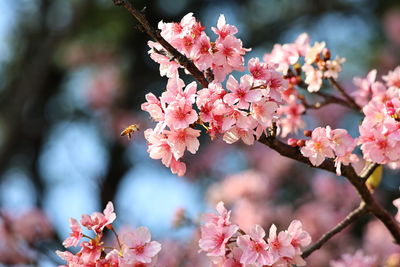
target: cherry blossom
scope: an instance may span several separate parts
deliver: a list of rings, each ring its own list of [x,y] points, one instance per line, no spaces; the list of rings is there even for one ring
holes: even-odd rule
[[[140,227],[131,232],[125,233],[122,239],[124,244],[124,260],[128,263],[136,262],[149,263],[151,262],[153,257],[158,254],[161,249],[161,244],[155,241],[151,241],[151,235],[147,227]]]
[[[72,231],[72,232],[68,238],[63,242],[63,245],[67,248],[72,246],[76,247],[80,241],[83,236],[81,227],[80,226],[77,220],[73,218],[70,218],[70,227]]]
[[[368,256],[364,255],[362,251],[358,250],[354,255],[346,254],[342,255],[341,259],[336,261],[331,261],[330,264],[331,267],[374,267],[376,262],[376,257],[372,256]]]
[[[116,218],[116,214],[114,212],[114,208],[112,202],[108,202],[105,209],[104,209],[103,213],[96,212],[91,215],[92,216],[86,215],[87,214],[82,215],[81,224],[87,228],[92,230],[96,232],[96,233],[100,233],[104,228],[105,227],[112,223]]]
[[[326,128],[317,127],[319,128],[314,129],[311,136],[311,140],[307,140],[305,146],[301,148],[301,152],[304,156],[309,158],[310,162],[315,166],[319,166],[325,159],[326,157],[331,158],[335,157],[333,151],[331,147],[331,143],[328,138],[326,132]]]
[[[270,253],[268,245],[264,239],[265,235],[265,232],[260,225],[255,225],[251,231],[249,235],[243,235],[238,237],[237,243],[239,248],[243,250],[243,253],[240,260],[241,264],[254,264],[258,266],[271,265],[278,259],[273,257],[273,254]]]

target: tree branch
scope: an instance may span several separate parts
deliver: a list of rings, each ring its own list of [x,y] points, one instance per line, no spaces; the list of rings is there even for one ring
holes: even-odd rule
[[[336,89],[345,97],[348,102],[353,108],[358,110],[359,111],[363,109],[354,101],[354,100],[344,89],[335,79],[331,77],[331,78],[328,79],[329,81],[333,86]]]
[[[348,179],[350,183],[354,186],[365,205],[367,211],[373,213],[386,227],[390,232],[397,244],[400,244],[400,228],[394,217],[383,208],[375,199],[364,183],[364,178],[357,175],[357,174],[351,166],[342,166],[342,175]],[[133,7],[130,3],[125,0],[113,0],[115,4],[123,6],[136,18],[143,27],[146,33],[152,38],[157,41],[173,56],[177,59],[179,63],[189,71],[191,75],[195,77],[202,85],[204,87],[208,87],[208,82],[203,73],[194,65],[192,61],[179,52],[160,35],[159,31],[151,27],[144,15]],[[336,173],[336,168],[333,159],[326,159],[322,164],[317,167],[312,165],[308,158],[304,157],[298,148],[292,147],[276,139],[274,135],[268,136],[262,135],[258,141],[266,145],[283,156],[302,162],[314,168],[323,169],[331,172]],[[352,101],[348,102],[339,98],[319,92],[317,94],[327,99],[331,99],[337,103],[354,109],[360,112],[358,105],[351,104],[355,101],[338,85],[338,91],[342,90]],[[338,84],[334,81],[337,86]]]
[[[397,244],[400,244],[400,229],[399,225],[391,214],[386,211],[376,200],[366,186],[364,178],[357,175],[357,174],[351,166],[342,166],[342,175],[354,186],[363,202],[365,201],[366,209],[377,217],[386,227],[390,232]],[[320,166],[313,166],[309,160],[309,159],[303,156],[298,148],[290,146],[274,138],[273,138],[264,135],[260,137],[259,141],[276,151],[281,155],[306,164],[314,168],[323,169],[331,172],[336,173],[336,168],[333,159],[326,159]]]
[[[323,98],[324,99],[326,104],[323,105],[333,103],[352,109],[358,112],[360,112],[360,108],[353,106],[352,104],[345,100],[341,98],[319,91],[313,93]],[[302,81],[297,84],[300,88],[307,90],[308,85],[303,82],[305,81]]]
[[[204,73],[198,69],[192,61],[181,53],[176,49],[168,42],[161,36],[160,31],[152,27],[143,12],[139,11],[134,7],[126,0],[113,0],[114,4],[118,6],[122,6],[127,9],[132,16],[138,21],[143,28],[144,32],[150,36],[153,40],[157,42],[172,55],[172,58],[176,59],[180,65],[184,67],[204,88],[208,88],[208,82],[204,75]]]
[[[354,210],[350,213],[340,222],[334,227],[326,233],[315,243],[305,250],[302,254],[302,256],[304,259],[311,255],[313,252],[319,249],[328,241],[334,236],[338,233],[342,231],[344,229],[349,225],[357,220],[364,215],[368,213],[368,210],[367,210],[364,202],[362,202],[358,208]]]

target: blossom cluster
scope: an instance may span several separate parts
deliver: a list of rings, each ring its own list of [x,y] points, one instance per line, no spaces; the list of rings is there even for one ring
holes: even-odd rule
[[[360,104],[363,104],[363,112],[365,116],[359,128],[360,134],[358,141],[365,159],[369,161],[381,164],[386,164],[397,169],[400,165],[400,75],[400,66],[393,71],[390,71],[387,75],[382,77],[384,82],[376,81],[376,70],[372,70],[365,79],[359,78],[355,78],[354,82],[358,86],[358,90],[354,93],[356,101]]]
[[[343,254],[340,260],[331,261],[330,264],[331,267],[372,267],[376,266],[377,258],[378,257],[365,255],[362,251],[363,250],[358,250],[354,255],[348,254]]]
[[[207,214],[204,217],[205,223],[201,227],[201,237],[199,244],[201,251],[205,252],[212,262],[217,265],[226,267],[231,266],[273,266],[277,267],[290,266],[294,264],[298,266],[305,266],[305,262],[301,256],[301,248],[310,244],[311,238],[309,234],[303,230],[301,222],[297,220],[292,221],[287,230],[277,233],[277,227],[273,224],[269,230],[269,235],[267,238],[265,231],[260,225],[256,225],[247,233],[230,221],[231,212],[225,208],[223,202],[219,202],[216,207],[218,214]]]
[[[161,249],[160,243],[151,240],[151,236],[149,230],[145,227],[140,227],[134,230],[124,232],[122,235],[117,235],[112,225],[116,217],[113,205],[110,201],[102,213],[96,212],[91,215],[81,215],[80,225],[76,219],[70,218],[70,224],[71,232],[69,237],[64,240],[63,244],[66,248],[80,246],[80,251],[75,254],[68,251],[57,251],[58,255],[67,262],[67,266],[73,267],[86,266],[111,266],[115,267],[122,266],[154,266],[156,260],[156,256]],[[105,246],[104,233],[105,228],[111,230],[116,236],[118,247],[109,246]],[[93,232],[95,236],[91,237],[83,233],[81,225]],[[83,238],[87,238],[87,241],[82,241]]]
[[[196,20],[192,13],[188,13],[179,23],[165,23],[161,21],[158,26],[161,31],[161,36],[180,52],[192,61],[200,71],[212,71],[213,77],[216,82],[221,82],[225,79],[226,75],[234,71],[244,71],[244,60],[243,55],[250,50],[242,47],[242,41],[234,36],[238,31],[235,26],[227,24],[224,15],[220,16],[217,24],[217,28],[212,27],[212,31],[219,36],[213,43],[204,31],[205,28],[200,22]],[[160,64],[160,74],[170,78],[178,75],[179,64],[170,58],[167,52],[165,52],[160,44],[150,41],[149,45],[151,49],[149,52],[152,59]]]
[[[363,161],[361,161],[357,155],[352,153],[357,144],[356,140],[351,137],[345,129],[333,129],[329,126],[325,127],[318,127],[312,131],[310,140],[305,141],[304,145],[300,150],[303,156],[307,157],[314,166],[320,166],[325,159],[326,158],[334,158],[337,174],[341,176],[341,165],[348,165],[351,163],[356,170],[361,171],[363,165]]]
[[[239,81],[230,74],[227,80],[225,89],[221,82],[225,80],[226,76],[234,70],[245,70],[243,55],[247,50],[242,47],[242,42],[233,35],[237,32],[236,27],[226,24],[224,16],[220,16],[217,27],[212,29],[218,36],[215,42],[210,42],[202,27],[190,13],[184,17],[180,23],[160,23],[161,35],[177,49],[193,61],[200,70],[210,70],[215,78],[209,83],[208,87],[198,90],[195,81],[187,85],[179,77],[177,62],[169,58],[167,53],[155,43],[149,43],[152,48],[150,52],[151,57],[160,64],[161,75],[165,75],[169,78],[165,91],[159,98],[151,93],[146,95],[146,102],[142,105],[142,109],[150,113],[152,119],[158,123],[156,127],[145,131],[145,136],[149,146],[148,151],[151,158],[158,159],[174,173],[182,176],[186,170],[186,165],[180,161],[186,150],[193,154],[197,152],[199,145],[198,137],[201,131],[197,127],[205,129],[212,139],[221,134],[227,143],[233,143],[241,139],[245,144],[252,145],[274,122],[281,98],[281,94],[287,89],[287,83],[282,74],[275,70],[278,65],[262,62],[257,58],[250,59],[248,63],[248,69],[250,73],[240,77]]]
[[[264,56],[264,60],[267,62],[272,62],[279,65],[278,66],[277,70],[282,72],[286,75],[292,75],[299,71],[300,65],[295,66],[303,61],[301,68],[305,75],[304,81],[307,85],[307,90],[312,93],[320,90],[324,78],[338,78],[338,74],[342,69],[341,65],[345,62],[345,58],[338,57],[331,59],[330,51],[326,47],[325,42],[315,42],[312,46],[307,34],[303,33],[296,39],[294,43],[280,44],[275,44],[272,51]],[[298,68],[298,70],[294,70],[294,68]]]

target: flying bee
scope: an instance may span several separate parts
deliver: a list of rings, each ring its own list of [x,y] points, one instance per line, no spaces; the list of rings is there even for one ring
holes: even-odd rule
[[[129,140],[130,139],[132,138],[132,134],[137,131],[139,131],[139,125],[135,124],[132,124],[122,131],[120,135],[122,136],[126,136],[127,134]]]

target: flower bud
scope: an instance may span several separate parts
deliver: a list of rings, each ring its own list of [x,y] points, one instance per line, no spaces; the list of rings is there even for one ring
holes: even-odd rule
[[[390,115],[388,116],[393,117],[396,113],[394,108],[387,108],[386,111],[387,115]]]
[[[302,139],[301,139],[297,141],[297,146],[301,147],[305,146],[305,144],[306,140]]]
[[[322,51],[323,56],[325,61],[330,59],[331,58],[331,54],[329,49],[328,48],[324,48]]]
[[[312,131],[308,130],[304,130],[303,134],[305,135],[303,136],[310,137],[311,137],[312,133]]]
[[[298,140],[294,138],[289,138],[287,142],[288,144],[289,145],[293,147],[296,147],[297,145]]]

